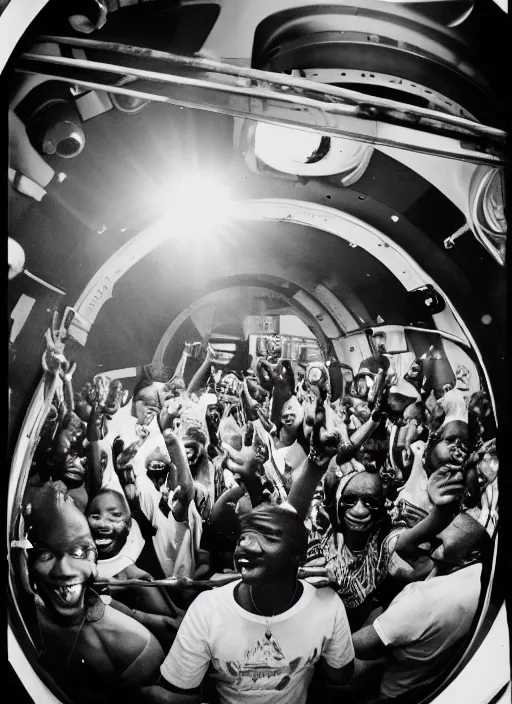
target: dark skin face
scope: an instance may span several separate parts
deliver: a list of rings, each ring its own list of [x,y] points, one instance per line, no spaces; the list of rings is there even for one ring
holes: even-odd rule
[[[354,383],[355,394],[359,397],[363,399],[367,399],[369,391],[371,384],[371,377],[361,376],[356,379]]]
[[[353,402],[351,407],[354,415],[363,423],[367,421],[371,417],[371,412],[367,402],[362,399],[355,399]]]
[[[270,525],[266,528],[260,527],[256,529],[248,529],[240,534],[234,554],[235,567],[241,574],[243,582],[249,585],[257,585],[263,582],[277,581],[297,572],[298,558],[293,556],[291,542],[280,527]]]
[[[376,518],[383,505],[384,497],[382,484],[378,475],[365,472],[360,472],[350,479],[345,486],[338,505],[338,518],[348,547],[352,549],[363,549],[375,525]]]
[[[158,414],[160,409],[160,402],[157,388],[153,386],[149,386],[140,390],[133,402],[133,408],[132,413],[140,424],[148,424],[154,416]]]
[[[180,378],[173,381],[168,383],[167,388],[168,386],[168,397],[173,398],[177,398],[185,391],[186,387],[184,380]]]
[[[35,538],[30,570],[31,578],[48,611],[56,621],[64,623],[75,623],[82,619],[85,612],[84,597],[87,584],[94,580],[97,572],[96,567],[97,552],[86,519],[75,506],[69,506],[62,510],[56,520]]]
[[[85,480],[86,470],[86,457],[80,457],[76,451],[71,450],[67,455],[62,467],[61,472],[56,473],[55,479],[61,479],[69,488],[73,488],[81,486]]]
[[[475,544],[478,534],[484,529],[475,525],[476,522],[471,522],[466,520],[459,515],[454,519],[450,525],[437,536],[437,546],[430,557],[437,569],[438,576],[449,574],[473,562],[475,557]]]
[[[221,412],[220,408],[216,405],[211,405],[207,407],[206,414],[206,421],[209,431],[217,434],[220,423],[221,417]]]
[[[183,441],[191,473],[195,476],[203,459],[206,457],[206,448],[204,444],[200,442],[193,436],[185,434]]]
[[[147,467],[147,474],[148,478],[152,481],[156,489],[160,491],[161,487],[166,483],[168,474],[168,466],[164,463],[156,460],[152,460]]]
[[[125,544],[129,533],[131,522],[131,517],[129,512],[123,504],[122,499],[112,494],[107,493],[96,496],[93,500],[87,512],[87,518],[98,553],[99,559],[106,559],[117,555]]]
[[[70,488],[76,488],[83,484],[86,472],[86,458],[83,443],[85,427],[82,421],[73,413],[67,420],[65,425],[57,435],[53,443],[48,467],[46,473],[55,480],[61,480]]]
[[[467,433],[467,425],[457,421],[453,421],[446,424],[440,432],[440,439],[430,451],[427,460],[427,474],[443,466],[456,468],[460,468],[468,457]]]
[[[298,430],[302,422],[302,418],[300,414],[300,410],[297,403],[291,402],[286,402],[283,407],[281,415],[281,422],[284,428],[291,433],[296,433]]]

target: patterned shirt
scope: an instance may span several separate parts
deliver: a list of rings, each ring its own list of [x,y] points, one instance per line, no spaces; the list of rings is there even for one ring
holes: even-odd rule
[[[342,533],[336,533],[329,527],[316,550],[315,563],[325,565],[327,573],[333,588],[338,594],[347,608],[355,608],[361,605],[377,588],[387,575],[400,530],[392,530],[383,540],[379,531],[373,534],[368,541],[365,551],[352,553],[346,545]],[[318,540],[314,545],[318,546]]]

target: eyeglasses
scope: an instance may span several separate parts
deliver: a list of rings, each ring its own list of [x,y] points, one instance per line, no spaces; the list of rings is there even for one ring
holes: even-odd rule
[[[375,497],[367,496],[369,497],[351,496],[341,496],[338,503],[339,507],[343,507],[345,510],[354,507],[360,500],[366,508],[370,511],[375,511],[379,510],[382,506],[381,500]]]

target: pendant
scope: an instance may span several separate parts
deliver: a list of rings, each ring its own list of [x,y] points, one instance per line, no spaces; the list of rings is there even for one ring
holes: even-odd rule
[[[265,635],[266,639],[270,641],[273,637],[270,627],[270,621],[267,621],[266,624],[267,627],[266,628]]]

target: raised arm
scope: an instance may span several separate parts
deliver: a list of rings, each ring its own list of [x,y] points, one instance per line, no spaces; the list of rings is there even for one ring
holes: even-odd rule
[[[434,506],[430,514],[414,526],[403,531],[399,537],[395,549],[398,554],[406,559],[417,556],[418,547],[423,543],[431,541],[450,524],[458,510],[458,501],[461,497],[465,486],[462,472],[444,467],[433,472],[428,483],[427,490],[431,501]]]
[[[263,486],[261,478],[264,473],[263,465],[268,457],[268,452],[251,423],[246,426],[243,436],[243,445],[240,451],[235,449],[226,443],[222,443],[222,448],[227,454],[226,466],[233,474],[237,482],[242,482],[249,494],[253,508],[261,503],[262,499]]]
[[[330,460],[336,453],[341,436],[335,429],[334,419],[330,414],[326,414],[323,402],[320,399],[317,403],[314,425],[310,437],[310,450],[305,468],[292,485],[288,498],[288,502],[302,518],[306,518],[316,488],[327,470]]]
[[[336,460],[338,465],[344,464],[352,459],[356,454],[359,449],[368,439],[379,426],[383,418],[382,414],[376,410],[369,419],[354,431],[347,442],[342,443],[338,451]]]
[[[217,356],[215,351],[208,343],[205,359],[192,378],[187,388],[188,395],[195,393],[203,386],[207,379],[211,369],[211,365],[215,363]]]
[[[187,458],[185,449],[182,442],[174,432],[169,429],[164,429],[163,435],[170,458],[176,468],[176,480],[175,485],[171,488],[176,492],[179,486],[180,497],[179,506],[172,506],[174,516],[177,521],[181,521],[186,520],[188,513],[188,507],[190,503],[194,498],[194,485]]]

